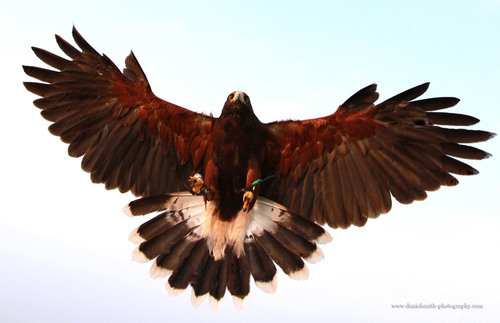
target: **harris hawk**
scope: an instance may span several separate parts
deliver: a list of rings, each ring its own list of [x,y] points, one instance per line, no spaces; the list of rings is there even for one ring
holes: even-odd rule
[[[362,227],[369,218],[375,218],[391,209],[392,197],[404,204],[425,199],[428,191],[459,183],[452,174],[467,175],[478,174],[475,169],[454,158],[481,159],[489,157],[488,153],[468,145],[490,139],[494,134],[485,131],[462,129],[479,122],[475,117],[441,111],[457,104],[459,100],[450,96],[416,100],[428,89],[428,83],[417,86],[376,105],[378,95],[375,84],[367,86],[350,97],[330,116],[308,120],[261,123],[253,111],[249,97],[243,92],[234,92],[229,95],[218,118],[196,113],[154,96],[146,76],[132,52],[126,59],[123,72],[105,55],[99,54],[73,27],[73,37],[78,49],[56,34],[56,41],[68,59],[39,48],[32,48],[36,56],[54,69],[23,66],[25,73],[41,81],[23,83],[28,90],[41,97],[33,102],[44,118],[52,122],[48,130],[69,145],[68,152],[71,157],[82,157],[82,168],[91,174],[92,182],[105,184],[106,189],[118,189],[122,192],[130,191],[139,198],[126,205],[125,212],[131,216],[157,214],[132,232],[129,239],[137,245],[132,258],[144,262],[152,260],[151,277],[169,277],[166,286],[169,294],[177,294],[192,285],[193,305],[199,305],[208,294],[212,308],[218,309],[227,289],[239,308],[249,293],[251,276],[259,288],[272,294],[276,289],[277,265],[292,279],[306,279],[309,272],[303,260],[313,263],[324,258],[316,243],[328,243],[332,238],[320,225],[328,224],[331,228],[348,228],[351,224]]]

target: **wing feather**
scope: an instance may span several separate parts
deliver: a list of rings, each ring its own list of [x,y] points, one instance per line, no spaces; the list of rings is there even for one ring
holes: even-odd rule
[[[49,128],[50,132],[69,144],[68,152],[71,157],[83,157],[82,168],[91,173],[92,182],[104,183],[107,189],[118,188],[123,192],[130,190],[137,195],[157,195],[182,186],[188,176],[204,167],[205,157],[210,148],[209,142],[214,118],[193,112],[158,98],[153,93],[146,76],[132,51],[125,61],[126,67],[122,73],[114,63],[105,55],[100,55],[73,27],[73,37],[78,49],[57,35],[56,42],[69,59],[61,57],[46,50],[33,47],[34,54],[42,61],[56,70],[50,70],[38,67],[23,66],[25,73],[41,82],[25,82],[25,88],[42,98],[34,101],[35,106],[41,109],[42,116],[53,123]]]
[[[441,126],[468,126],[476,124],[479,120],[471,116],[447,112],[434,112],[452,107],[460,101],[456,98],[448,97],[415,100],[429,88],[428,82],[401,93],[375,106],[378,95],[374,84],[359,91],[343,103],[335,113],[326,117],[308,120],[275,122],[267,124],[269,145],[282,153],[268,155],[265,164],[274,166],[263,173],[277,173],[271,184],[262,188],[261,195],[268,197],[298,213],[321,224],[327,223],[333,227],[346,228],[352,224],[362,227],[368,219],[390,211],[391,205],[391,196],[401,203],[407,204],[427,197],[426,191],[433,191],[444,185],[455,185],[459,182],[450,174],[469,175],[478,174],[476,169],[452,157],[472,159],[489,158],[489,154],[479,149],[464,144],[476,143],[490,139],[494,134],[484,131],[459,128],[446,128]]]

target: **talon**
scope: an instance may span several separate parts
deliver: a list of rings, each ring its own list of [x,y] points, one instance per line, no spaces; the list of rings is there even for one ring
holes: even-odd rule
[[[193,193],[198,194],[202,188],[204,184],[203,178],[201,174],[198,173],[193,176],[190,176],[188,180],[189,183],[193,192]]]
[[[246,212],[249,210],[250,205],[254,198],[254,193],[250,191],[248,191],[244,193],[243,198],[243,211]]]

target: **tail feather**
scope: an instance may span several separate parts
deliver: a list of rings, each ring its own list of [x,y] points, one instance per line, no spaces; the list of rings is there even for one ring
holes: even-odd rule
[[[216,276],[218,272],[220,265],[221,260],[215,260],[213,256],[209,255],[204,263],[200,267],[193,280],[191,283],[193,290],[192,298],[192,302],[194,306],[199,306],[203,301],[213,287],[215,283]]]
[[[194,307],[198,307],[204,302],[208,295],[208,293],[207,293],[200,295],[196,295],[196,293],[194,289],[192,289],[191,302]]]
[[[140,244],[133,253],[133,259],[139,261],[144,262],[155,258],[161,254],[168,254],[174,246],[190,234],[191,231],[200,225],[203,216],[205,212],[203,198],[189,194],[181,193],[157,196],[143,198],[130,202],[126,209],[131,215],[139,215],[146,210],[166,211],[143,224],[131,233],[129,240]]]
[[[185,259],[190,253],[200,239],[200,237],[193,233],[191,233],[184,239],[180,241],[167,253],[162,254],[158,256],[152,266],[150,271],[151,277],[156,278],[161,278],[165,277],[169,275],[180,266]]]
[[[278,226],[276,231],[271,233],[274,238],[289,250],[298,256],[305,259],[310,259],[316,251],[318,249],[315,243],[309,241],[282,226]]]
[[[137,244],[143,242],[152,238],[164,232],[172,227],[176,222],[170,220],[169,216],[169,212],[164,212],[141,225],[132,232],[129,237],[129,240]]]
[[[198,226],[195,220],[194,222],[192,217],[180,222],[164,232],[140,244],[134,254],[136,256],[135,260],[145,259],[148,260],[152,260],[161,254],[168,253],[176,244],[187,236],[192,230]]]
[[[177,192],[179,193],[165,194],[157,196],[150,196],[137,199],[129,203],[124,209],[125,213],[130,216],[135,216],[148,214],[154,212],[168,210],[166,209],[175,210],[181,210],[189,207],[203,205],[203,197],[195,196],[188,192]]]
[[[228,263],[227,259],[223,258],[220,261],[214,282],[210,291],[210,296],[209,300],[210,306],[214,311],[218,311],[222,305],[223,297],[224,297],[227,283],[227,273]]]
[[[311,221],[297,214],[283,206],[266,198],[258,197],[257,202],[253,208],[266,214],[275,214],[278,219],[276,220],[279,224],[296,233],[308,240],[323,244],[331,241],[332,239],[328,232],[323,229],[322,227]]]
[[[308,275],[303,276],[307,270],[305,265],[301,258],[294,253],[289,250],[285,247],[268,232],[265,231],[255,237],[257,242],[286,274],[292,278],[300,280],[306,279]]]
[[[272,260],[259,244],[256,243],[253,236],[248,236],[245,242],[245,249],[251,273],[257,286],[265,292],[270,293],[276,292],[277,282],[276,268]]]
[[[146,222],[140,226],[129,235],[129,240],[136,243],[152,239],[153,238],[168,230],[180,222],[185,220],[194,216],[201,216],[204,212],[204,205],[201,204],[174,211],[168,210]]]
[[[316,224],[296,214],[285,207],[266,198],[258,197],[254,207],[254,219],[250,226],[250,230],[256,241],[263,249],[264,253],[267,253],[283,270],[288,275],[294,279],[306,279],[308,276],[308,270],[301,258],[313,263],[324,258],[320,249],[317,247],[315,242],[324,243],[331,241],[331,236],[322,228]],[[256,260],[250,263],[255,267],[257,273]]]
[[[164,195],[154,196],[142,198],[133,201],[128,204],[124,209],[125,213],[130,216],[134,216],[148,214],[154,212],[166,210],[167,208],[166,204],[167,204],[171,197],[168,193]]]
[[[166,287],[170,294],[176,295],[186,289],[188,285],[189,285],[200,265],[200,264],[204,262],[208,256],[208,250],[205,239],[202,239],[197,242],[195,247],[191,251],[190,253],[183,262],[172,274],[169,278]]]
[[[245,299],[248,295],[250,290],[250,271],[246,255],[237,256],[230,246],[225,250],[227,250],[226,256],[228,260],[228,267],[227,274],[228,278],[227,283],[227,287],[233,298],[235,304],[238,308],[242,309]]]
[[[218,208],[214,201],[205,202],[202,196],[195,196],[181,192],[154,197],[149,197],[131,202],[126,208],[127,213],[134,216],[153,211],[163,212],[136,229],[130,236],[130,240],[139,244],[134,252],[133,259],[141,261],[156,259],[149,272],[154,279],[169,276],[166,287],[169,294],[176,295],[185,290],[190,283],[192,287],[192,302],[194,306],[199,306],[208,295],[211,308],[216,311],[221,307],[226,289],[231,293],[234,303],[238,308],[242,308],[250,290],[250,275],[257,286],[266,292],[273,293],[277,286],[277,272],[275,263],[288,275],[294,279],[307,279],[308,269],[303,261],[316,262],[324,257],[316,243],[330,242],[331,237],[324,229],[279,204],[259,196],[250,212],[241,211],[232,222],[218,219]]]

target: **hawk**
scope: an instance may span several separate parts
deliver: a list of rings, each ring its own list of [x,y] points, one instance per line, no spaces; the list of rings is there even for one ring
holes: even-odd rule
[[[126,58],[123,72],[105,55],[100,54],[73,28],[73,37],[79,49],[56,35],[57,44],[68,58],[61,57],[39,48],[32,48],[36,56],[54,69],[23,66],[25,73],[42,82],[24,82],[26,89],[40,97],[33,102],[44,118],[52,122],[48,130],[69,145],[68,152],[71,157],[82,157],[82,168],[91,174],[91,182],[104,184],[107,189],[118,189],[122,192],[130,191],[139,198],[126,206],[125,211],[130,216],[157,214],[132,232],[129,239],[138,245],[133,254],[133,259],[146,262],[152,260],[151,277],[169,277],[166,286],[169,294],[177,294],[192,285],[193,305],[199,305],[208,294],[212,308],[218,309],[227,289],[232,296],[237,307],[241,307],[250,289],[250,275],[260,289],[271,293],[276,290],[277,265],[292,279],[306,279],[309,272],[303,260],[313,263],[324,258],[317,244],[329,242],[332,238],[320,225],[326,224],[333,228],[346,228],[351,225],[362,226],[369,220],[391,210],[392,197],[404,204],[425,199],[428,191],[437,190],[441,185],[456,186],[459,181],[451,174],[472,175],[479,172],[455,158],[482,159],[489,157],[488,153],[467,144],[489,140],[494,134],[484,131],[463,129],[458,127],[473,125],[480,120],[470,116],[442,111],[457,104],[458,98],[444,97],[416,100],[428,89],[429,83],[416,86],[379,104],[375,83],[363,88],[348,99],[331,115],[309,120],[262,123],[254,113],[249,96],[239,90],[228,95],[219,118],[194,112],[156,97],[133,52]]]

